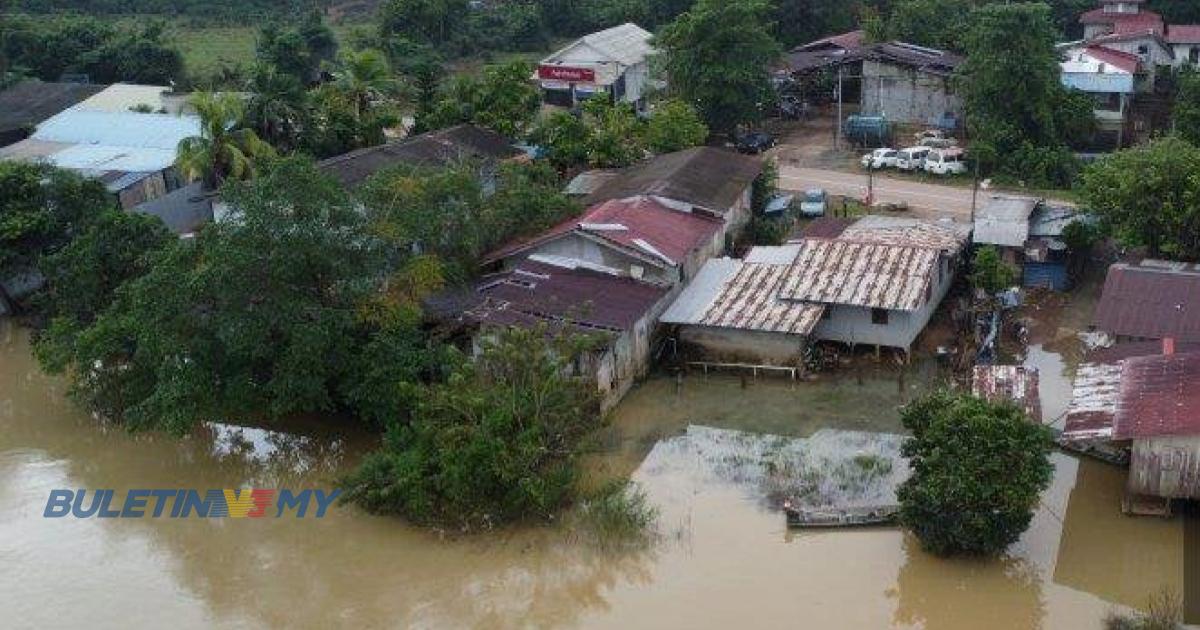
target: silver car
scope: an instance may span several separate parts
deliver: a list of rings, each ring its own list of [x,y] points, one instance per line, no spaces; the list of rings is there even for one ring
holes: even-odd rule
[[[804,198],[800,205],[800,214],[807,217],[820,217],[826,215],[827,205],[827,193],[822,189],[810,189],[804,193]]]

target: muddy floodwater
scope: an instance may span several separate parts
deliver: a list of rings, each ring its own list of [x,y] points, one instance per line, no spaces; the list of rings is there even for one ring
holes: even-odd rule
[[[946,561],[924,554],[912,538],[893,528],[799,533],[787,531],[784,518],[742,475],[731,475],[687,439],[731,431],[806,439],[828,431],[898,434],[897,406],[936,379],[935,367],[923,362],[901,375],[887,367],[801,385],[775,380],[746,382],[727,376],[650,379],[624,401],[586,465],[593,479],[631,474],[660,512],[661,540],[643,551],[606,552],[590,547],[564,527],[534,528],[454,540],[339,505],[324,519],[43,519],[42,512],[53,488],[328,488],[375,443],[367,434],[290,425],[287,432],[213,424],[185,439],[102,427],[66,401],[61,381],[42,375],[30,355],[25,334],[0,319],[0,628],[396,627],[767,628],[925,628],[930,629],[1097,628],[1108,610],[1142,605],[1162,588],[1182,592],[1183,522],[1125,518],[1119,510],[1123,471],[1055,454],[1056,476],[1030,529],[1004,559]]]

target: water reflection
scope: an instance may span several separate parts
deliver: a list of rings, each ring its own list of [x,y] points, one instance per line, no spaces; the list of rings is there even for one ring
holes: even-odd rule
[[[931,383],[933,372],[914,367],[902,389],[890,368],[867,371],[860,386],[853,374],[816,383],[750,382],[728,377],[688,378],[677,391],[673,379],[653,379],[634,391],[612,418],[612,428],[588,463],[597,476],[632,474],[660,510],[665,542],[647,551],[616,555],[589,550],[560,528],[525,529],[457,540],[339,505],[324,519],[205,520],[201,519],[42,519],[41,514],[50,488],[132,488],[329,487],[376,441],[330,421],[289,430],[210,424],[183,440],[100,425],[65,402],[61,384],[38,373],[22,337],[0,321],[0,626],[9,627],[485,627],[707,627],[803,625],[820,628],[1057,628],[1094,627],[1112,604],[1142,604],[1154,585],[1166,582],[1180,590],[1182,537],[1180,523],[1125,519],[1116,511],[1120,482],[1109,471],[1057,455],[1055,480],[1031,529],[1004,562],[949,562],[928,556],[896,528],[797,534],[788,532],[781,514],[763,501],[760,486],[726,482],[692,466],[646,457],[649,452],[695,423],[749,432],[807,437],[828,428],[887,433],[900,431],[896,406]]]

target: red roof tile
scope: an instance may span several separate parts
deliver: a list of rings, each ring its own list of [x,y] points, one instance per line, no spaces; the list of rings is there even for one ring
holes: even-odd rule
[[[1122,368],[1119,398],[1117,404],[1113,437],[1118,440],[1175,435],[1192,435],[1200,433],[1200,354],[1177,354],[1175,355],[1132,358],[1125,361]]]
[[[1161,34],[1164,30],[1164,21],[1159,14],[1144,9],[1135,14],[1117,14],[1104,12],[1103,8],[1098,8],[1081,14],[1079,22],[1083,24],[1112,24],[1116,32],[1127,32],[1131,30],[1154,30]]]
[[[830,47],[851,50],[861,47],[864,40],[864,30],[857,30],[849,32],[831,36],[811,42],[797,47],[792,50],[797,51],[809,51],[817,49]]]
[[[1167,42],[1174,44],[1196,44],[1200,43],[1200,25],[1170,25],[1167,30]]]
[[[672,209],[650,198],[643,196],[605,202],[592,207],[581,216],[562,223],[534,239],[510,245],[487,256],[484,264],[502,259],[573,232],[581,232],[609,242],[621,248],[637,252],[642,255],[661,260],[656,251],[668,257],[671,265],[678,265],[693,251],[709,243],[721,228],[721,222],[717,219]]]
[[[668,293],[668,289],[630,279],[579,268],[573,269],[526,260],[515,270],[497,277],[479,287],[479,292],[485,302],[466,314],[476,322],[507,326],[527,326],[540,321],[563,321],[584,328],[617,332],[628,330]]]
[[[1181,343],[1200,342],[1200,266],[1177,264],[1171,267],[1166,263],[1146,261],[1139,265],[1117,264],[1110,267],[1101,299],[1097,306],[1095,322],[1098,329],[1116,335],[1154,339],[1170,337]]]

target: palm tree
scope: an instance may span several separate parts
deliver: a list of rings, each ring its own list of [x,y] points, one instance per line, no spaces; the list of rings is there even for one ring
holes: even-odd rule
[[[256,130],[260,138],[269,143],[278,150],[285,151],[294,147],[306,110],[307,95],[298,79],[291,75],[280,72],[272,65],[260,65],[247,83],[247,88],[252,94],[247,104],[247,123]]]
[[[394,89],[395,82],[385,56],[378,50],[369,49],[360,51],[349,51],[342,54],[338,67],[334,73],[334,86],[353,101],[357,117],[361,119],[368,110],[372,98],[388,94]]]
[[[239,127],[243,122],[245,115],[245,104],[239,96],[229,93],[196,92],[188,101],[198,114],[201,124],[200,135],[186,138],[179,143],[176,167],[189,179],[202,179],[206,188],[215,190],[227,179],[250,179],[256,174],[255,160],[275,154],[270,145],[260,140],[253,130]]]

